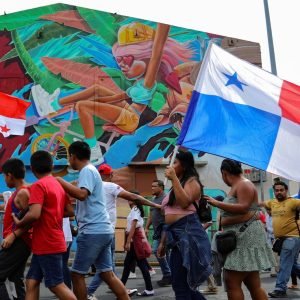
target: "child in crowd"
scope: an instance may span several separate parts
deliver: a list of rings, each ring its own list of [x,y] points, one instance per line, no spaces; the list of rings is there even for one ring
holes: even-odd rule
[[[29,192],[29,188],[24,181],[25,175],[25,167],[22,161],[15,158],[13,158],[6,161],[2,166],[2,170],[6,184],[10,188],[14,188],[16,189],[8,201],[4,215],[3,226],[4,224],[3,233],[2,249],[0,251],[0,300],[10,300],[5,284],[6,278],[14,284],[17,299],[21,300],[25,299],[25,289],[23,280],[26,263],[31,251],[31,236],[27,229],[17,229],[12,217],[12,213],[18,215],[24,212],[28,208]]]
[[[38,180],[31,186],[31,192],[29,200],[29,210],[20,221],[16,215],[12,215],[18,228],[25,228],[29,225],[33,226],[32,245],[32,250],[33,254],[30,267],[27,276],[26,285],[27,289],[26,294],[26,299],[35,300],[39,300],[39,289],[40,283],[44,278],[45,286],[48,288],[60,299],[64,300],[77,300],[72,291],[64,284],[63,267],[62,269],[63,254],[67,249],[62,226],[64,216],[73,216],[73,210],[66,193],[56,179],[51,175],[53,162],[51,154],[45,151],[38,151],[32,154],[30,161],[32,171]]]

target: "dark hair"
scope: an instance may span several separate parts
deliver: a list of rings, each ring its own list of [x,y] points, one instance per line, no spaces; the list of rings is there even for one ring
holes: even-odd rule
[[[81,141],[75,141],[70,145],[68,149],[69,155],[74,154],[80,160],[90,160],[91,152],[89,145],[85,142]]]
[[[222,162],[220,169],[222,171],[226,171],[231,174],[234,175],[239,175],[243,173],[241,165],[241,163],[237,161],[230,159],[224,159]]]
[[[275,189],[275,187],[279,185],[284,186],[285,189],[288,190],[288,186],[285,182],[281,181],[278,181],[273,184],[273,189]]]
[[[35,152],[31,155],[30,162],[33,173],[34,172],[38,174],[44,174],[49,173],[53,170],[52,169],[53,162],[51,154],[49,152],[42,150],[40,150]]]
[[[16,179],[24,179],[25,177],[25,167],[23,162],[19,159],[15,158],[11,158],[4,162],[4,163],[2,166],[2,172],[7,175],[9,173],[13,175]]]
[[[182,151],[180,150],[176,155],[176,159],[179,160],[182,167],[184,171],[181,180],[181,184],[183,188],[185,184],[190,178],[194,177],[196,179],[200,186],[201,192],[201,198],[203,195],[203,186],[201,182],[200,181],[199,176],[196,169],[195,170],[194,162],[194,158],[191,152],[187,151]],[[172,206],[174,205],[176,199],[175,198],[175,194],[173,188],[170,193],[169,198],[167,205]]]
[[[164,184],[162,180],[153,180],[153,183],[157,183],[159,187],[162,187],[160,188],[164,189]]]
[[[139,203],[137,203],[135,202],[136,207],[140,210],[141,217],[143,218],[145,214],[144,211],[143,205]],[[130,190],[131,193],[138,195],[140,195],[140,192],[136,190]]]

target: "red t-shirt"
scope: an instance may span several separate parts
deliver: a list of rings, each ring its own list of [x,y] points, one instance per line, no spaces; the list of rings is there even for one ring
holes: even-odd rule
[[[5,212],[3,220],[3,238],[4,238],[10,234],[15,230],[16,230],[16,226],[12,217],[12,213],[15,213],[16,216],[17,214],[22,211],[15,206],[14,202],[15,198],[20,189],[26,189],[30,190],[30,187],[28,187],[24,186],[15,191],[11,196],[8,201]],[[31,248],[31,237],[32,231],[30,230],[27,232],[23,233],[21,237],[30,248]]]
[[[66,251],[66,244],[63,231],[63,224],[64,208],[69,202],[68,196],[55,178],[51,176],[45,176],[37,181],[31,186],[31,190],[29,202],[29,205],[36,204],[42,204],[41,216],[33,225],[32,248],[33,254],[41,255],[44,254],[54,254],[61,253]]]

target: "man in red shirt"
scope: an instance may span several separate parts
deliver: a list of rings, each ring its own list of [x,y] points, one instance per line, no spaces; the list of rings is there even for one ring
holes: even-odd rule
[[[16,190],[9,199],[5,211],[3,223],[3,235],[2,248],[0,251],[0,300],[10,300],[5,284],[6,278],[15,285],[15,288],[17,299],[23,300],[25,297],[25,289],[23,280],[25,267],[28,258],[30,254],[31,240],[30,233],[25,229],[17,229],[11,216],[13,212],[18,215],[27,209],[29,196],[29,189],[24,180],[25,174],[25,167],[22,161],[15,158],[13,158],[6,161],[2,166],[2,170],[6,184],[10,188],[15,188]]]
[[[63,232],[63,216],[73,216],[73,210],[69,200],[65,192],[59,183],[51,174],[53,161],[50,153],[43,151],[37,151],[31,157],[30,163],[32,171],[38,180],[31,187],[31,192],[29,200],[29,210],[26,214],[23,219],[19,220],[13,216],[15,222],[20,229],[32,224],[33,228],[32,243],[32,249],[33,255],[31,261],[31,265],[27,275],[26,288],[27,286],[26,299],[35,300],[39,300],[39,285],[43,278],[46,286],[60,299],[73,300],[77,300],[72,291],[64,284],[62,261],[63,253],[66,252],[66,245]]]

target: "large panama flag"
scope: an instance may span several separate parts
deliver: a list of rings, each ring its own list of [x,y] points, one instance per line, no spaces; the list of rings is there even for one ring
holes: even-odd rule
[[[202,151],[237,160],[260,169],[300,182],[300,87],[279,78],[255,66],[232,55],[216,45],[212,43],[208,49],[198,76],[180,136],[177,143],[187,148]]]
[[[4,137],[8,137],[10,135],[23,135],[26,123],[26,118],[25,114],[27,109],[30,105],[30,103],[7,94],[0,92],[0,132]]]

